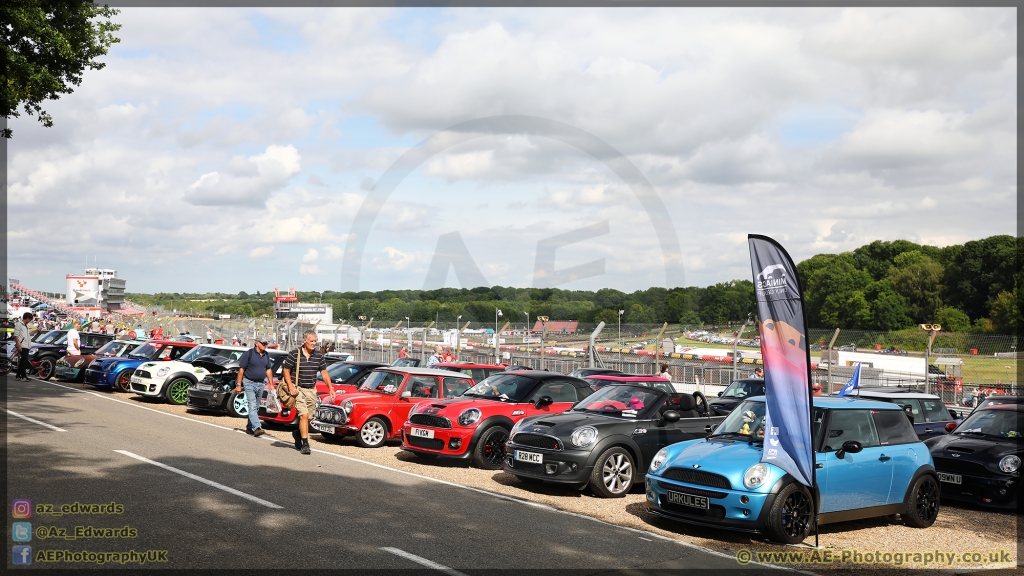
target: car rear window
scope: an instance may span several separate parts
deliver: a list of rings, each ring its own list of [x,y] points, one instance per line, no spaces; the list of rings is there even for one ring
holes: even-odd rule
[[[906,415],[902,411],[894,410],[872,410],[871,412],[878,434],[881,445],[893,445],[911,443],[915,443],[919,441],[914,429]]]

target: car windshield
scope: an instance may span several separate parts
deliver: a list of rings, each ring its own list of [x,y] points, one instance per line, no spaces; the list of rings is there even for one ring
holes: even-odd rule
[[[403,375],[398,373],[386,371],[376,371],[371,374],[360,388],[360,391],[367,392],[372,392],[391,395],[396,393],[403,380]]]
[[[513,373],[498,373],[487,378],[464,393],[465,396],[477,397],[504,402],[512,402],[516,403],[523,402],[528,396],[538,381],[532,378]]]
[[[134,349],[137,345],[128,342],[115,340],[107,343],[94,353],[98,356],[121,356]]]
[[[765,392],[765,385],[763,381],[754,382],[750,381],[739,380],[733,382],[722,394],[721,398],[731,398],[740,399],[752,396],[763,395]]]
[[[147,344],[140,346],[129,354],[130,357],[146,359],[149,360],[156,359],[161,349],[161,345],[147,343]]]
[[[44,344],[59,344],[66,341],[66,331],[50,331],[36,340],[37,343]]]
[[[636,418],[648,408],[659,404],[658,400],[664,396],[654,389],[644,389],[631,386],[606,386],[578,403],[572,410],[587,412],[632,419]]]
[[[732,411],[715,431],[711,437],[740,436],[756,440],[763,440],[764,434],[763,424],[766,406],[764,402],[744,401],[736,410]]]
[[[601,379],[596,377],[590,377],[584,379],[591,384],[591,389],[598,390],[606,386],[620,384],[637,385],[656,389],[671,394],[676,392],[668,381],[662,380],[638,381],[631,381],[627,382]]]
[[[343,382],[359,373],[359,368],[360,367],[345,363],[337,363],[328,367],[327,371],[332,381],[336,383]]]
[[[217,355],[218,349],[211,346],[200,345],[192,349],[180,358],[180,361],[185,362],[190,362],[203,356],[213,355]]]
[[[1018,428],[1019,412],[1012,410],[989,410],[976,411],[955,429],[954,433],[967,435],[974,434],[980,434],[1004,438],[1020,438],[1020,432]]]

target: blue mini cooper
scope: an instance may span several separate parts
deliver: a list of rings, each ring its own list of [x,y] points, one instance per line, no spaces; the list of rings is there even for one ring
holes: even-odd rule
[[[745,400],[708,438],[671,444],[653,457],[645,482],[648,508],[655,515],[693,524],[767,534],[773,540],[790,544],[802,542],[813,525],[813,504],[810,491],[779,467],[761,462],[763,448],[765,401],[763,395]],[[923,528],[933,524],[939,511],[939,486],[929,449],[919,440],[907,416],[897,405],[877,401],[828,397],[814,397],[813,421],[817,489],[820,494],[819,524],[898,514],[908,526]]]

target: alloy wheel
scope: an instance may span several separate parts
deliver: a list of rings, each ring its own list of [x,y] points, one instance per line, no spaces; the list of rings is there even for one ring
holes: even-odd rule
[[[233,403],[233,408],[236,414],[243,417],[248,417],[249,405],[248,400],[244,393],[235,396]]]
[[[360,430],[360,434],[363,440],[368,444],[375,445],[381,442],[385,435],[384,427],[377,421],[369,421]]]
[[[502,427],[499,432],[494,432],[488,436],[487,440],[484,445],[484,458],[487,463],[493,466],[501,465],[504,462],[506,453],[505,446],[509,438],[508,434]]]
[[[617,494],[629,489],[632,485],[633,475],[632,466],[625,454],[617,453],[611,456],[606,460],[602,470],[603,474],[603,481],[608,490]]]
[[[179,405],[186,403],[188,395],[188,389],[191,384],[190,380],[180,379],[171,383],[170,394],[170,398],[173,403]]]
[[[783,528],[788,536],[796,538],[802,536],[806,533],[811,522],[811,508],[809,499],[804,491],[799,490],[791,493],[784,502],[781,512],[781,516]]]
[[[938,489],[934,481],[927,481],[922,483],[917,493],[915,505],[919,518],[927,522],[933,521],[936,517],[938,513],[939,495]]]

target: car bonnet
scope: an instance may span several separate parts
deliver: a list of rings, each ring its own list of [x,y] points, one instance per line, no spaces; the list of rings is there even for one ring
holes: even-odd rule
[[[929,447],[933,457],[950,457],[965,461],[973,461],[983,463],[997,463],[1000,458],[1012,454],[1021,455],[1024,450],[1018,440],[1011,438],[1000,438],[969,436],[962,436],[955,434],[941,436]]]
[[[761,461],[762,447],[758,444],[752,444],[737,438],[734,442],[698,440],[684,442],[669,447],[670,457],[665,466],[666,468],[693,468],[695,464],[703,471],[719,474],[728,477],[734,486],[741,486],[744,470]]]

